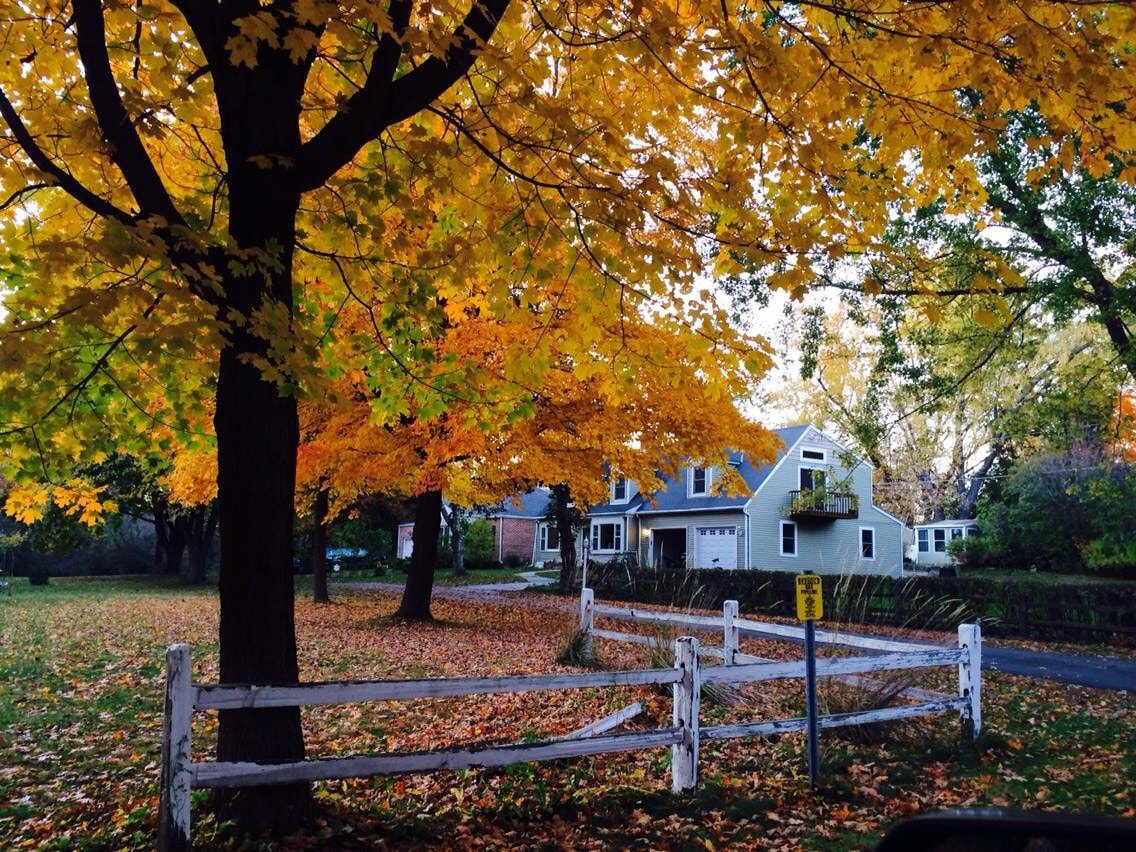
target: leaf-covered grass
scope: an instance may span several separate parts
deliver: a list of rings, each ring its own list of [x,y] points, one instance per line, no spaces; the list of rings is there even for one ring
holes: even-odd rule
[[[536,848],[717,848],[747,845],[835,850],[870,848],[889,824],[913,813],[945,807],[983,805],[1132,814],[1136,780],[1136,714],[1130,694],[1095,691],[993,673],[985,681],[987,732],[977,745],[960,744],[956,719],[937,717],[896,726],[883,746],[823,735],[824,781],[817,794],[808,793],[801,737],[703,744],[700,790],[688,797],[669,794],[668,753],[661,749],[488,770],[316,784],[320,820],[312,829],[273,848],[531,847]],[[13,598],[0,598],[0,848],[151,849],[155,840],[163,649],[173,641],[189,641],[195,648],[195,679],[208,682],[217,678],[215,593],[135,579],[110,581],[57,581],[39,590],[17,582]],[[397,595],[340,589],[329,606],[298,601],[296,614],[304,679],[426,677],[563,671],[552,659],[574,617],[546,595],[519,595],[513,607],[436,599],[437,625],[404,624],[390,619]],[[532,741],[570,731],[639,699],[647,709],[630,727],[669,726],[670,700],[647,689],[620,688],[312,708],[303,715],[310,756],[437,748],[459,743]],[[705,724],[798,714],[801,708],[800,684],[785,682],[743,688],[740,707],[702,706]],[[201,848],[249,848],[230,826],[217,825],[207,813],[205,794],[194,793],[195,839]],[[604,661],[613,668],[644,666],[646,648],[599,640]],[[215,714],[195,714],[195,758],[207,759],[216,737]],[[786,659],[800,653],[793,646],[744,638],[744,652]],[[947,690],[952,674],[936,671],[920,685]]]

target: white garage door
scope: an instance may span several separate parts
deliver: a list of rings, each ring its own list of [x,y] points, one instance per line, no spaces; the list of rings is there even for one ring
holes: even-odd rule
[[[709,527],[696,529],[695,566],[702,568],[720,568],[733,569],[737,567],[737,529],[733,527]]]

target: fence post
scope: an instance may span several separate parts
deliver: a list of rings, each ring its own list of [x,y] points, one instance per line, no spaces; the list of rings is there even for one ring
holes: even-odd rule
[[[965,657],[958,665],[959,695],[970,700],[960,710],[963,736],[974,740],[980,735],[982,722],[981,711],[981,634],[979,624],[963,624],[958,627],[958,646],[966,652]]]
[[[190,849],[191,721],[193,706],[192,683],[192,652],[189,644],[176,644],[169,647],[166,654],[166,681],[161,766],[161,794],[158,847],[161,852],[179,852]]]
[[[699,740],[699,711],[701,680],[698,658],[698,641],[695,637],[684,636],[676,639],[674,667],[682,671],[682,679],[673,685],[673,724],[683,732],[682,742],[672,745],[671,773],[672,777],[672,792],[679,793],[693,789],[697,783]]]
[[[580,600],[580,630],[585,634],[583,639],[585,656],[590,658],[593,653],[594,601],[594,593],[592,589],[582,586]]]
[[[723,665],[731,666],[736,664],[736,657],[739,647],[739,629],[736,623],[738,616],[739,606],[737,600],[726,600],[723,604]]]
[[[585,587],[581,589],[580,604],[580,629],[589,633],[593,630],[594,618],[594,593],[592,589]]]

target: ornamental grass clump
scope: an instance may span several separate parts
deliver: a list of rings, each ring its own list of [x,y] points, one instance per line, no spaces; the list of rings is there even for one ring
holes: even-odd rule
[[[867,712],[903,704],[915,698],[920,689],[921,677],[915,669],[885,671],[821,679],[818,685],[818,701],[820,712],[825,715]],[[899,589],[903,601],[886,601],[893,610],[900,606],[905,617],[900,627],[907,629],[925,629],[957,624],[969,618],[969,610],[965,602],[942,596],[929,595],[918,588],[918,580],[911,579]],[[823,626],[836,631],[872,624],[874,610],[881,606],[881,590],[888,588],[883,584],[856,583],[852,574],[846,573],[837,578],[831,598],[834,617]],[[833,729],[833,735],[856,743],[869,744],[906,739],[913,729],[910,722],[904,725],[874,723]]]
[[[594,651],[594,640],[590,632],[581,628],[576,628],[565,636],[555,661],[561,665],[595,669],[599,669],[605,667]]]

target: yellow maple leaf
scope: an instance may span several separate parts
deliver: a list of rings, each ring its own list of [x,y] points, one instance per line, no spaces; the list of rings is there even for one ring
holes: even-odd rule
[[[302,62],[310,51],[314,49],[318,42],[317,35],[310,30],[302,27],[294,27],[285,34],[282,40],[282,46],[287,49],[290,57],[295,62]]]
[[[984,308],[979,308],[974,311],[974,320],[983,327],[991,330],[995,330],[1001,327],[1002,323],[998,315]]]
[[[8,515],[25,524],[32,524],[43,518],[48,496],[47,490],[41,485],[32,483],[13,486],[10,490],[3,509]]]
[[[246,65],[250,70],[257,66],[257,55],[258,43],[252,39],[240,34],[235,34],[226,41],[225,47],[229,54],[231,62],[235,65]]]

